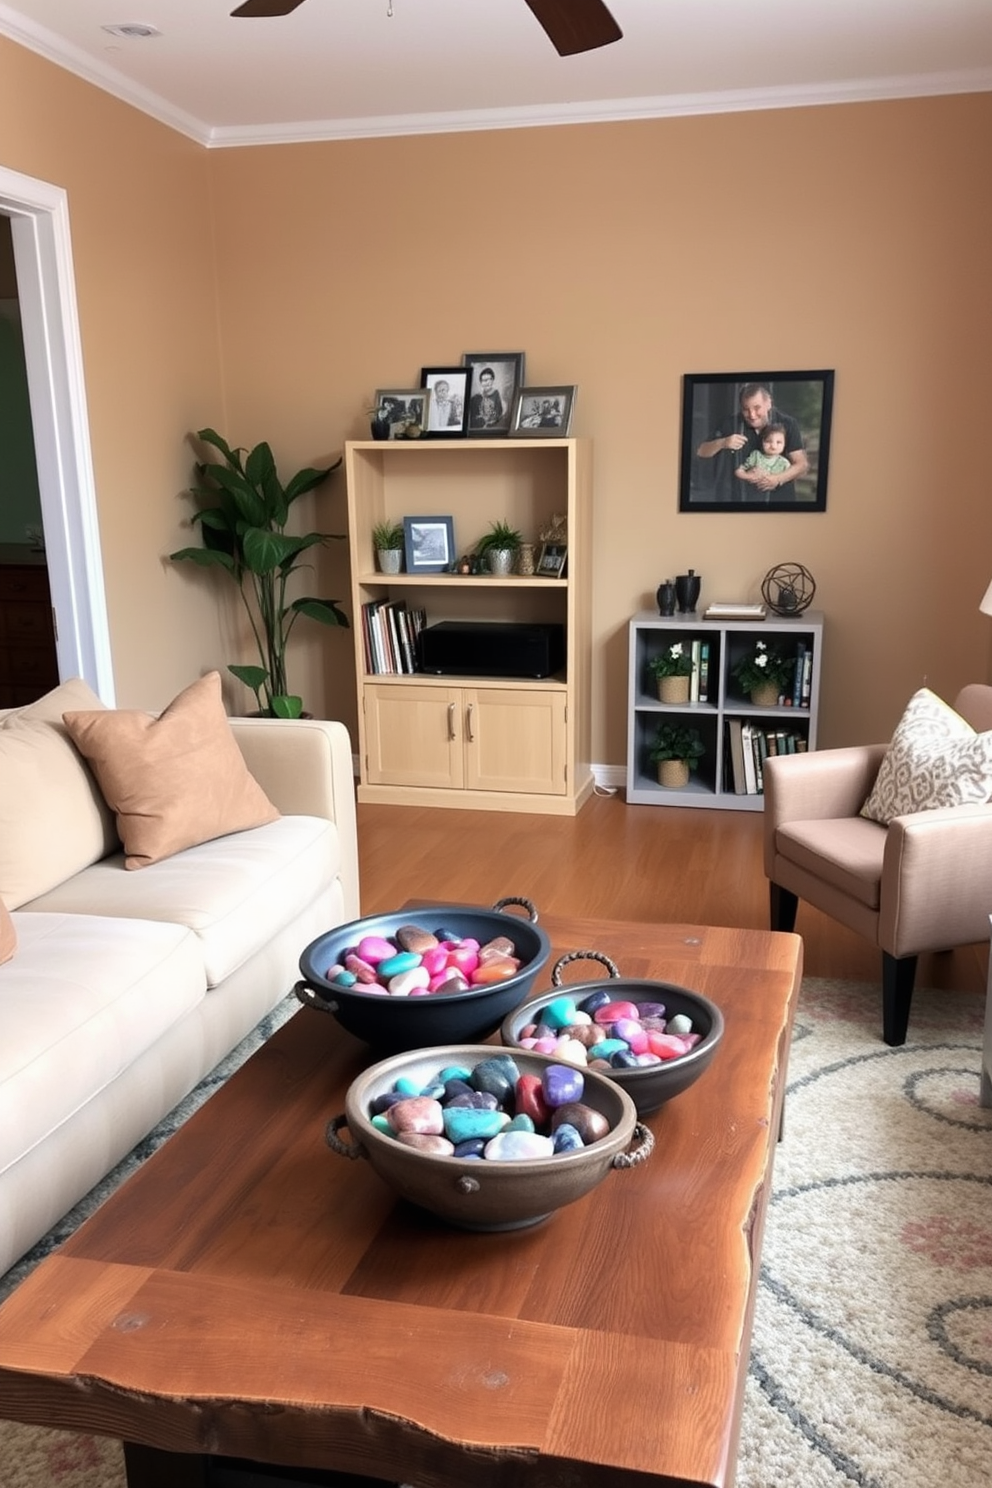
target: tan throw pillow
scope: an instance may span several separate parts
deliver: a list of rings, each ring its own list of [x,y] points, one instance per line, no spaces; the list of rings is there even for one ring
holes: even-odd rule
[[[275,820],[280,815],[249,772],[232,733],[222,702],[220,673],[212,672],[183,691],[159,717],[137,710],[67,712],[63,719],[73,741],[91,766],[104,797],[116,815],[127,868],[135,869],[150,865],[191,846]]]
[[[7,962],[12,958],[16,949],[16,931],[9,913],[2,900],[0,900],[0,964]]]
[[[887,826],[895,817],[933,809],[988,802],[992,794],[992,732],[977,733],[962,717],[928,689],[920,689],[911,699],[883,759],[874,787],[859,814]]]

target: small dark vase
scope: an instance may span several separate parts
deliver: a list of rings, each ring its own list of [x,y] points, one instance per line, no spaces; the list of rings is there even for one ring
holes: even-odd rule
[[[676,605],[676,587],[672,581],[666,580],[657,589],[656,596],[659,612],[662,616],[671,616],[675,613]]]
[[[379,441],[388,440],[390,435],[390,425],[388,420],[376,418],[371,420],[370,427],[371,433],[373,440]]]
[[[675,586],[678,608],[681,613],[685,613],[695,611],[701,589],[701,579],[691,568],[687,574],[677,576],[675,580]]]

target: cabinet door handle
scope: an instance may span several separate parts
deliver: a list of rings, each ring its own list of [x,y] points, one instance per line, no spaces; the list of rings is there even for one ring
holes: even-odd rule
[[[466,729],[468,742],[474,742],[473,722],[474,704],[469,704],[466,713]]]
[[[448,737],[449,741],[454,741],[456,737],[455,724],[455,705],[453,702],[448,704]]]

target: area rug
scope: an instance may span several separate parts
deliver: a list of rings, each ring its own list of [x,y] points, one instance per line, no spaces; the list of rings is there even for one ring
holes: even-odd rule
[[[992,1470],[992,1112],[978,1106],[983,1004],[976,996],[920,990],[915,995],[908,1043],[895,1051],[880,1043],[880,989],[866,985],[809,979],[803,985],[790,1058],[784,1137],[778,1148],[765,1236],[737,1478],[738,1488],[988,1488]],[[0,1422],[0,1488],[126,1488],[120,1446],[114,1442]],[[250,1044],[231,1057],[102,1187],[101,1198],[168,1135],[252,1049]],[[0,1284],[0,1298],[52,1247],[49,1238]],[[95,1203],[88,1199],[60,1228],[61,1240]],[[294,1009],[288,1004],[274,1016],[271,1027]]]

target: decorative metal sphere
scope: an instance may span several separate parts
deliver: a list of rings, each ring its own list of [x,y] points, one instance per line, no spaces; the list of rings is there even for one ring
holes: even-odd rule
[[[768,571],[760,585],[763,598],[771,610],[777,614],[787,616],[800,614],[808,608],[814,598],[816,585],[812,575],[802,564],[789,562],[777,565]]]

